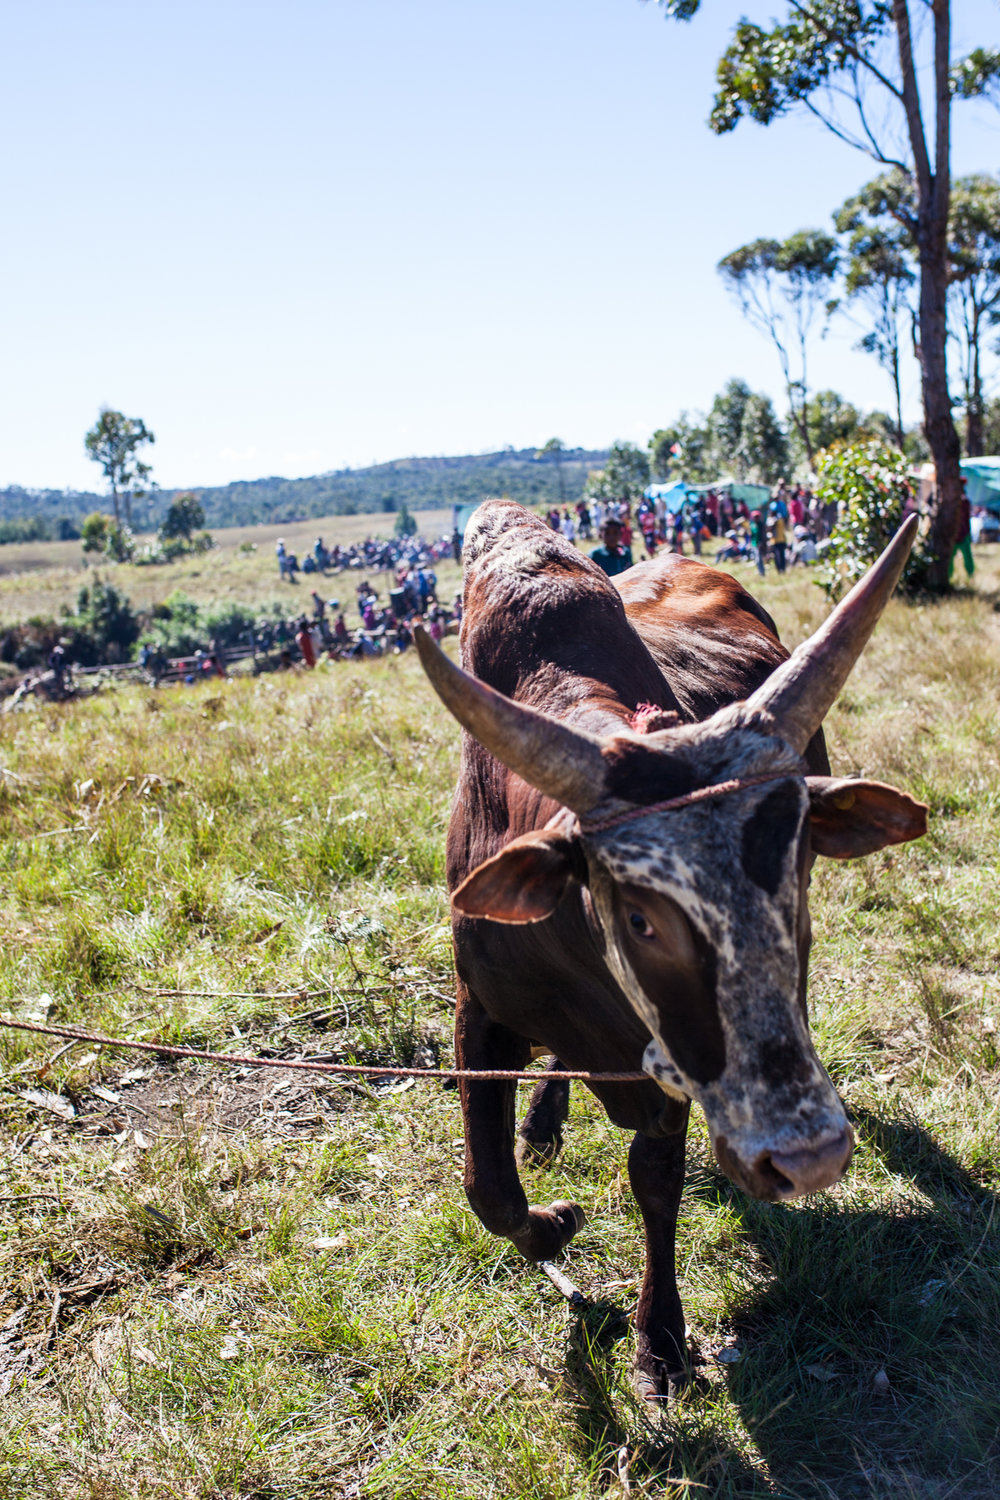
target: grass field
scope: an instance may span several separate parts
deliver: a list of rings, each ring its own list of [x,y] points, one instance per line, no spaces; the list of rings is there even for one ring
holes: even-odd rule
[[[630,1314],[641,1269],[640,1223],[627,1189],[626,1140],[576,1086],[564,1155],[550,1174],[533,1173],[532,1199],[578,1198],[589,1222],[563,1259],[589,1303],[574,1311],[539,1271],[481,1229],[463,1202],[458,1095],[437,1085],[373,1086],[181,1064],[1,1032],[0,1496],[29,1500],[304,1500],[308,1497],[575,1500],[595,1496],[993,1500],[1000,1491],[1000,1011],[997,820],[1000,809],[1000,560],[982,549],[975,589],[921,609],[894,602],[827,724],[834,770],[889,780],[931,804],[928,838],[853,864],[818,863],[814,876],[811,1008],[818,1047],[849,1107],[859,1139],[852,1169],[837,1189],[793,1206],[750,1203],[714,1166],[700,1120],[692,1131],[679,1241],[682,1290],[701,1376],[665,1413],[651,1418],[630,1396]],[[0,1009],[129,1035],[273,1055],[449,1063],[451,962],[441,859],[459,738],[410,656],[156,694],[135,688],[0,718],[0,859],[4,868]],[[826,614],[822,594],[801,574],[759,588],[790,644]]]
[[[212,552],[158,566],[116,565],[85,559],[80,541],[20,543],[0,547],[0,629],[35,616],[57,618],[63,608],[75,609],[78,590],[98,573],[126,592],[135,608],[148,608],[178,589],[201,603],[233,602],[262,605],[280,597],[288,601],[289,612],[305,607],[312,584],[305,574],[293,585],[279,583],[274,547],[279,536],[285,539],[288,550],[303,559],[318,535],[328,544],[350,545],[372,535],[391,537],[394,515],[363,515],[314,519],[292,524],[230,528],[214,531],[216,546]],[[449,510],[421,511],[417,516],[422,536],[431,541],[451,530],[451,514]],[[324,581],[324,589],[335,594],[338,580],[334,575]],[[353,604],[353,587],[361,575],[344,575],[344,588],[352,577],[349,593]],[[139,537],[140,545],[150,538]]]

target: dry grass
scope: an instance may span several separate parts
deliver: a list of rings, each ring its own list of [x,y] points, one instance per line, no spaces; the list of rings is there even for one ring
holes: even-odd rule
[[[590,1305],[572,1313],[538,1272],[478,1227],[461,1198],[458,1099],[440,1087],[351,1088],[164,1065],[4,1033],[0,1197],[0,1496],[94,1500],[290,1500],[294,1497],[618,1497],[617,1452],[627,1446],[632,1495],[935,1500],[991,1500],[1000,1490],[996,1369],[1000,1356],[998,790],[1000,786],[1000,568],[983,550],[977,592],[917,610],[895,602],[827,726],[835,768],[893,780],[932,804],[928,839],[856,864],[816,867],[811,1010],[820,1048],[855,1118],[860,1147],[846,1183],[804,1205],[748,1203],[714,1168],[700,1125],[692,1136],[680,1238],[683,1292],[704,1377],[659,1421],[638,1410],[628,1391],[629,1319],[641,1266],[639,1227],[624,1175],[626,1143],[582,1090],[575,1093],[564,1158],[530,1196],[579,1198],[589,1222],[566,1258]],[[0,1005],[131,1033],[234,1048],[395,1060],[449,1056],[450,958],[441,853],[458,740],[409,657],[209,688],[122,692],[0,720],[4,949],[0,959]],[[802,576],[765,582],[761,595],[793,642],[825,613],[821,594]],[[164,989],[209,990],[215,999],[149,994]],[[740,1349],[735,1364],[714,1359],[723,1344]],[[321,990],[297,1001],[268,994]]]
[[[284,537],[288,550],[303,558],[319,534],[328,546],[353,544],[370,535],[391,537],[394,515],[363,515],[315,519],[294,523],[219,529],[213,533],[217,545],[212,552],[155,567],[119,566],[85,559],[80,542],[18,543],[0,547],[0,628],[37,616],[58,617],[63,608],[74,609],[78,591],[97,571],[113,580],[129,596],[135,608],[148,608],[178,588],[200,603],[228,602],[263,603],[281,593],[293,600],[311,587],[304,575],[295,587],[279,585],[274,548],[278,537]],[[450,532],[451,518],[449,510],[431,510],[417,513],[421,534],[429,540]],[[335,587],[337,580],[330,578],[326,586]],[[140,536],[140,545],[152,539]]]

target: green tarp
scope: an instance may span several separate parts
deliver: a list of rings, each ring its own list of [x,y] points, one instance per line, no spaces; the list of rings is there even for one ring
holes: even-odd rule
[[[981,457],[961,460],[961,469],[966,481],[966,491],[971,506],[983,506],[1000,512],[1000,457]]]
[[[726,492],[733,500],[744,502],[750,510],[763,508],[769,503],[771,496],[770,487],[746,483],[739,483],[729,479],[721,479],[709,484],[689,486],[690,492],[701,495],[713,490],[717,493]]]

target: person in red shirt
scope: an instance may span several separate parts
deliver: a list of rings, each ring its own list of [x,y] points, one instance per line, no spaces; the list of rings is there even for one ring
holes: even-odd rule
[[[316,663],[316,657],[310,632],[305,617],[301,616],[299,621],[295,639],[304,663],[307,668],[314,668]]]

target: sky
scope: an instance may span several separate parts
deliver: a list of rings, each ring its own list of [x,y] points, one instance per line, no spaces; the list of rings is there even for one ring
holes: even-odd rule
[[[830,223],[831,212],[877,169],[805,117],[764,129],[748,124],[719,139],[707,127],[716,61],[748,0],[715,0],[687,26],[636,0],[381,0],[31,0],[0,0],[0,204],[0,486],[101,488],[100,470],[84,456],[83,436],[105,404],[142,418],[154,432],[153,475],[164,487],[199,486],[276,474],[294,477],[416,454],[471,453],[539,445],[554,434],[573,447],[639,441],[683,411],[705,410],[726,379],[738,375],[783,405],[778,358],[727,297],[714,266],[744,241]],[[863,408],[889,406],[889,385],[874,360],[852,350],[860,331],[839,317],[812,355],[811,383],[834,388]],[[1000,113],[978,104],[956,107],[953,172],[1000,171]],[[957,47],[1000,43],[1000,0],[954,0]],[[906,410],[916,420],[920,391],[915,367],[906,371]]]

